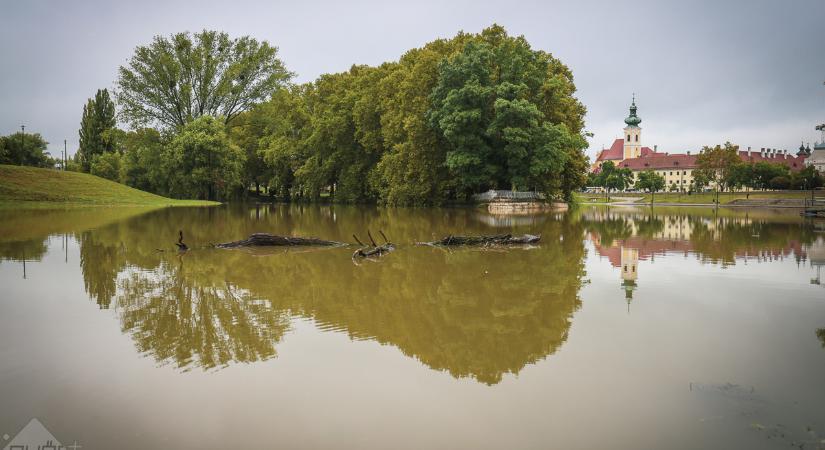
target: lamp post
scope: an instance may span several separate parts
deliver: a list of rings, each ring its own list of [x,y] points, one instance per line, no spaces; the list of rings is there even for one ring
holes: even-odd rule
[[[21,145],[20,154],[21,158],[20,161],[20,165],[23,165],[24,145],[25,125],[21,125]]]

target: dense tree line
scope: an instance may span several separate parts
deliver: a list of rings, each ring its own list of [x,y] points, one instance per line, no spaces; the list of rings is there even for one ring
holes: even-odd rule
[[[494,26],[478,34],[461,33],[449,40],[438,40],[404,54],[398,62],[385,63],[377,67],[353,66],[348,72],[321,76],[317,81],[279,92],[268,102],[240,115],[234,135],[243,140],[247,155],[257,155],[262,159],[254,164],[270,182],[274,194],[287,198],[317,199],[328,193],[337,201],[416,205],[467,199],[469,195],[489,189],[539,190],[554,196],[564,196],[584,185],[586,161],[583,151],[587,144],[582,134],[585,109],[573,96],[575,88],[571,71],[547,52],[533,50],[523,37],[510,37],[502,27]]]
[[[114,128],[114,106],[105,89],[87,103],[81,128],[80,169],[139,188],[171,196],[224,199],[243,194],[249,187],[278,199],[315,201],[325,197],[344,203],[376,202],[398,205],[424,205],[467,200],[471,194],[491,189],[537,190],[561,198],[584,185],[587,164],[583,132],[585,108],[576,98],[571,70],[547,52],[533,49],[523,37],[511,37],[502,27],[493,26],[477,34],[460,33],[451,39],[440,39],[407,52],[398,60],[375,67],[355,65],[347,72],[323,75],[313,82],[294,85],[275,48],[247,37],[235,39],[213,31],[156,38],[149,46],[138,47],[127,65],[121,68],[117,85],[118,117],[133,128],[128,132]]]

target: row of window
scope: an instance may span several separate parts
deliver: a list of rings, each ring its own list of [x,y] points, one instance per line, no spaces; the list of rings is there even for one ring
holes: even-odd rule
[[[657,174],[662,175],[666,175],[673,176],[674,174],[673,170],[669,172],[669,174],[664,172],[656,171]],[[687,175],[687,171],[682,171],[682,175]],[[679,176],[679,171],[676,171],[675,175]],[[639,174],[639,172],[637,172],[635,176],[638,178]]]

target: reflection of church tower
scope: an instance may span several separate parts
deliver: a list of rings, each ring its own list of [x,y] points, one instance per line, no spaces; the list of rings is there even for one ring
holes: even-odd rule
[[[626,126],[624,129],[624,136],[623,159],[636,158],[641,157],[641,129],[639,126],[642,120],[636,115],[637,109],[635,102],[635,93],[630,108],[630,114],[625,120]]]
[[[638,249],[633,248],[621,247],[621,268],[622,286],[625,291],[625,296],[628,303],[628,309],[634,291],[636,287],[638,259]]]

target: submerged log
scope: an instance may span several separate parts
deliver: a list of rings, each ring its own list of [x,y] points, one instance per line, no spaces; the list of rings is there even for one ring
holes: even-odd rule
[[[352,257],[354,261],[358,258],[364,258],[379,257],[396,249],[395,246],[387,238],[383,231],[378,231],[384,239],[386,243],[379,245],[377,244],[369,231],[366,231],[372,245],[366,245],[353,233],[353,237],[355,240],[361,247],[353,253]]]
[[[316,238],[308,238],[289,236],[281,236],[264,233],[254,233],[246,239],[232,242],[217,244],[216,247],[221,248],[233,248],[259,246],[338,246],[345,244],[334,241],[329,241]]]
[[[535,235],[525,234],[521,236],[514,236],[510,234],[500,234],[502,235],[474,236],[455,236],[451,235],[436,241],[423,243],[424,245],[443,246],[480,245],[521,245],[538,243],[541,239],[541,235]]]

